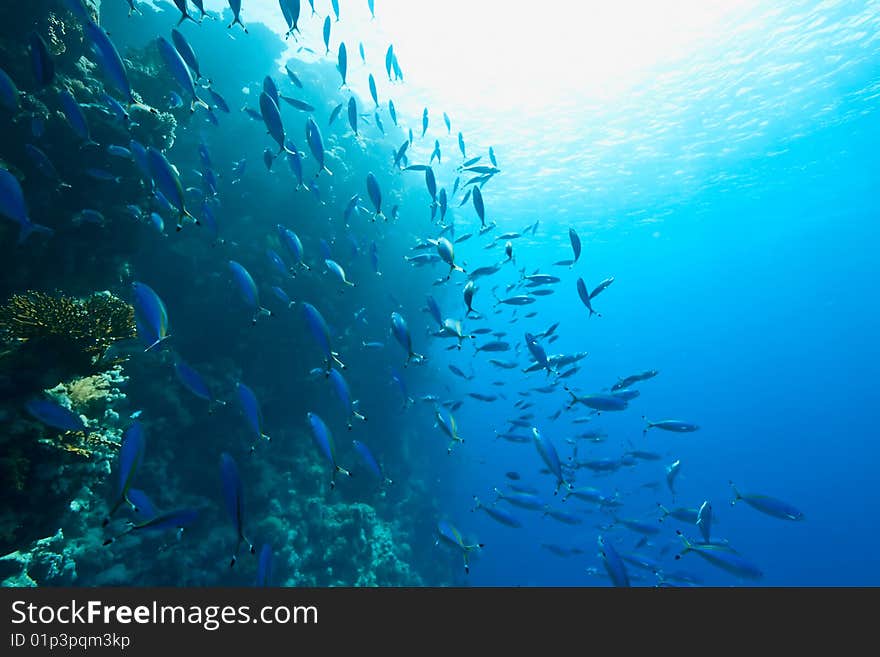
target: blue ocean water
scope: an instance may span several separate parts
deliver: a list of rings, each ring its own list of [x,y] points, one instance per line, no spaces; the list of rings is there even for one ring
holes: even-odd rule
[[[244,484],[247,540],[273,546],[273,583],[287,585],[611,586],[598,538],[617,553],[651,559],[654,568],[625,567],[633,585],[877,586],[880,573],[871,548],[880,502],[872,476],[878,458],[874,412],[880,401],[871,378],[877,363],[876,257],[880,132],[880,4],[872,2],[739,3],[681,53],[644,62],[640,75],[620,87],[581,88],[586,62],[544,63],[580,71],[558,96],[549,82],[517,105],[490,71],[504,60],[459,73],[486,78],[481,94],[464,97],[431,78],[413,35],[398,50],[404,81],[385,73],[385,50],[401,20],[383,22],[383,11],[414,11],[377,2],[375,24],[364,2],[343,3],[325,55],[321,29],[331,3],[302,4],[301,37],[284,39],[281,12],[244,2],[246,33],[233,26],[226,2],[207,7],[219,17],[181,25],[211,83],[233,110],[210,122],[204,109],[159,107],[175,117],[173,143],[156,144],[177,167],[193,214],[205,198],[197,144],[206,144],[219,182],[209,201],[220,225],[215,240],[208,226],[174,229],[174,213],[164,213],[164,235],[147,223],[124,223],[121,207],[130,202],[149,212],[158,207],[132,165],[113,170],[125,180],[107,193],[85,181],[59,116],[41,142],[77,195],[59,211],[40,199],[42,182],[27,173],[16,136],[1,155],[20,175],[33,220],[57,231],[13,247],[15,224],[8,223],[6,297],[32,287],[81,294],[105,288],[131,301],[131,280],[147,282],[168,306],[171,339],[127,361],[119,421],[90,417],[95,430],[123,429],[137,413],[148,430],[148,449],[136,482],[163,508],[198,506],[201,520],[178,537],[124,536],[94,559],[103,537],[100,521],[114,484],[96,482],[94,507],[75,523],[61,513],[30,519],[29,541],[74,524],[56,549],[61,563],[76,562],[79,584],[250,584],[257,564],[241,550],[234,570],[227,567],[236,536],[224,511],[217,463],[222,451],[237,460]],[[168,36],[180,12],[164,2],[128,17],[127,3],[103,0],[100,18],[128,63],[132,85],[154,106],[178,89],[155,50],[155,37]],[[263,149],[279,150],[263,124],[239,110],[257,108],[264,75],[271,75],[282,93],[314,105],[307,113],[279,105],[288,137],[303,156],[305,190],[299,188],[284,155],[264,166]],[[706,562],[675,533],[697,542],[700,529],[662,516],[659,506],[696,508],[710,502],[715,552],[744,559],[763,573],[750,580]],[[324,314],[363,422],[348,417],[321,369],[325,361],[301,314],[306,301]],[[490,230],[483,233],[468,191],[457,134],[486,167],[491,146],[500,171],[481,185]],[[571,487],[595,486],[616,507],[603,509],[558,490],[532,439],[532,427],[554,446]],[[568,394],[606,393],[620,378],[655,369],[623,411],[592,413]],[[481,327],[505,334],[506,352],[475,351],[494,337],[442,338],[425,307],[428,295],[469,334]],[[309,270],[285,277],[265,258],[268,247],[290,260],[276,236],[278,223],[300,234]],[[408,165],[429,164],[450,200],[445,219],[434,218],[423,171],[400,171],[392,159],[412,128]],[[213,410],[181,388],[170,367],[177,356],[196,366],[226,405]],[[254,441],[236,404],[234,386],[239,380],[256,391],[269,441]],[[575,375],[559,378],[568,366],[530,373],[529,332],[550,356],[588,352]],[[247,266],[272,317],[258,317],[238,299],[228,260]],[[774,518],[734,499],[730,481],[741,491],[780,498],[804,514],[799,521]],[[335,460],[354,475],[335,474],[311,436],[306,413],[323,416],[336,439]],[[120,229],[81,228],[74,236],[64,218],[86,204],[100,208]],[[456,272],[443,262],[418,267],[404,258],[438,252],[425,239],[455,241]],[[533,488],[547,509],[524,510],[495,497],[512,483]],[[389,330],[392,311],[404,316],[422,363],[411,363]],[[303,128],[313,115],[323,134],[331,175],[320,173]],[[351,439],[366,443],[393,484],[381,484],[360,461]],[[498,271],[475,280],[474,317],[466,317],[462,291],[474,269],[497,265]],[[697,423],[694,433],[647,430],[643,418]],[[522,527],[505,527],[473,504],[475,497],[518,518]],[[610,276],[614,282],[592,300],[592,317],[577,294],[578,277],[591,289]],[[365,182],[368,171],[380,182],[384,215],[377,222]],[[452,407],[460,443],[450,444],[436,421]],[[437,533],[441,520],[457,527],[468,558]],[[338,284],[322,263],[327,256],[340,263],[355,287]],[[497,301],[537,289],[552,291],[519,308]],[[338,38],[347,43],[347,86],[339,88]],[[560,279],[536,288],[524,287],[524,276],[541,273]],[[122,130],[101,125],[100,144],[129,138]],[[554,264],[574,258],[568,230],[578,233],[583,250],[573,266]],[[53,96],[16,77],[19,87],[51,106]],[[666,466],[681,463],[674,498],[666,484]],[[21,536],[4,542],[4,552],[36,550]],[[359,106],[357,136],[345,107],[352,96]],[[604,473],[573,465],[601,459],[614,470]],[[380,88],[377,109],[366,88],[370,71]],[[296,304],[287,309],[270,287],[280,285]],[[355,193],[361,207],[346,223],[343,211]],[[21,403],[12,393],[5,398],[11,423]],[[620,522],[636,520],[650,528],[647,537]],[[284,63],[302,79],[302,90],[286,79]],[[571,513],[570,525],[544,513],[548,510]],[[496,436],[505,431],[529,438],[520,444]],[[632,450],[651,451],[658,460],[632,459]],[[405,394],[391,381],[394,370],[407,381]],[[586,430],[602,434],[601,442],[575,438]],[[388,98],[397,106],[399,128],[388,113]],[[25,65],[3,61],[6,72],[25,71]],[[131,138],[157,138],[130,127]],[[422,138],[422,108],[431,120]],[[46,263],[37,274],[24,261]],[[443,159],[432,162],[436,139]],[[516,362],[504,370],[489,360]]]

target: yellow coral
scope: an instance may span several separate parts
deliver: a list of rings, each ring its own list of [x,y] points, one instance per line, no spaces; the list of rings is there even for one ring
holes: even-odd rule
[[[38,291],[29,291],[22,294],[14,294],[6,305],[0,308],[0,336],[9,341],[25,342],[33,340],[53,338],[66,342],[71,349],[86,354],[94,364],[111,344],[119,340],[135,337],[136,333],[133,307],[109,293],[96,293],[85,299],[77,299],[65,296],[52,296]]]
[[[76,379],[64,385],[65,390],[70,400],[73,407],[80,408],[88,405],[93,402],[106,398],[110,394],[111,390],[109,381],[103,376],[99,374]]]

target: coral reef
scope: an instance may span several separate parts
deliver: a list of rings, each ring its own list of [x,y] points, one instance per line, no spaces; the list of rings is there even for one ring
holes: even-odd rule
[[[102,357],[115,342],[136,337],[133,307],[108,292],[96,293],[83,300],[62,296],[52,296],[41,292],[29,291],[13,295],[7,304],[0,308],[0,337],[10,348],[0,354],[0,396],[23,397],[54,385],[59,381],[76,376],[90,375],[107,367]]]
[[[77,413],[90,415],[87,432],[61,432],[47,427],[23,414],[11,414],[0,419],[0,499],[0,552],[27,544],[62,527],[69,537],[70,515],[95,506],[92,490],[100,486],[109,474],[121,440],[120,416],[114,407],[126,401],[126,395],[119,389],[127,380],[117,368],[105,372],[64,382],[46,392],[59,404]],[[45,543],[36,548],[44,552],[48,549]]]

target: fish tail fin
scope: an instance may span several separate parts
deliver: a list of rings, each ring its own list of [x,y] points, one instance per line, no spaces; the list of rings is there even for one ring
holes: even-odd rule
[[[104,546],[108,546],[113,543],[120,538],[126,535],[132,531],[135,527],[134,523],[129,522],[127,528],[122,532],[114,536],[104,540],[102,544]]]
[[[653,428],[654,424],[648,420],[646,416],[642,415],[642,420],[646,422],[646,425],[643,429],[643,436],[646,436],[648,429]]]
[[[677,554],[674,559],[678,560],[684,554],[692,550],[693,546],[683,534],[680,529],[675,532],[682,541],[684,547],[681,553]]]
[[[265,440],[267,441],[271,441],[271,437],[269,435],[262,433],[261,433],[260,437]]]
[[[35,232],[40,232],[49,235],[53,235],[54,230],[42,225],[30,222],[21,225],[18,240],[18,244],[22,244],[29,236]]]
[[[184,9],[184,13],[183,14],[178,21],[176,25],[178,28],[186,19],[190,20],[198,25],[199,22],[193,17]]]
[[[194,95],[193,99],[190,106],[190,113],[195,113],[195,106],[202,106],[205,110],[210,111],[210,105],[202,99],[196,95]]]
[[[152,349],[171,337],[171,335],[166,335],[159,338],[145,349],[144,354],[152,350]]]
[[[158,110],[152,107],[134,99],[135,98],[130,98],[127,106],[128,110],[135,109],[139,109],[150,113],[158,116]]]
[[[737,488],[732,480],[729,480],[729,484],[734,494],[734,498],[731,502],[731,506],[735,505],[737,501],[743,499]]]
[[[663,515],[658,521],[662,523],[669,514],[670,513],[668,509],[660,503],[657,503],[657,505]]]
[[[337,472],[345,475],[349,477],[352,477],[352,473],[338,465],[335,465],[335,472]]]
[[[235,16],[232,21],[227,27],[227,29],[230,29],[236,24],[240,25],[243,30],[247,35],[248,31],[239,16]]]

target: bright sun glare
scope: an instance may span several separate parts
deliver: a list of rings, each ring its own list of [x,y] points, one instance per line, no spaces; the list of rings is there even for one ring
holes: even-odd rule
[[[376,20],[371,22],[366,0],[340,0],[342,22],[333,22],[333,43],[346,39],[352,57],[356,57],[357,43],[362,41],[377,75],[382,74],[384,51],[393,42],[406,76],[409,97],[463,113],[502,107],[524,109],[531,114],[565,101],[610,99],[650,76],[657,66],[683,57],[728,31],[732,15],[755,4],[755,0],[573,0],[540,2],[516,0],[375,0]],[[285,27],[277,0],[243,0],[242,15],[248,21],[264,23],[281,34]],[[308,2],[302,1],[303,41],[322,53],[321,21],[332,12],[330,0],[314,0],[319,16],[311,17]],[[227,8],[226,0],[214,0],[205,6],[216,11]],[[331,43],[331,57],[337,50]]]

